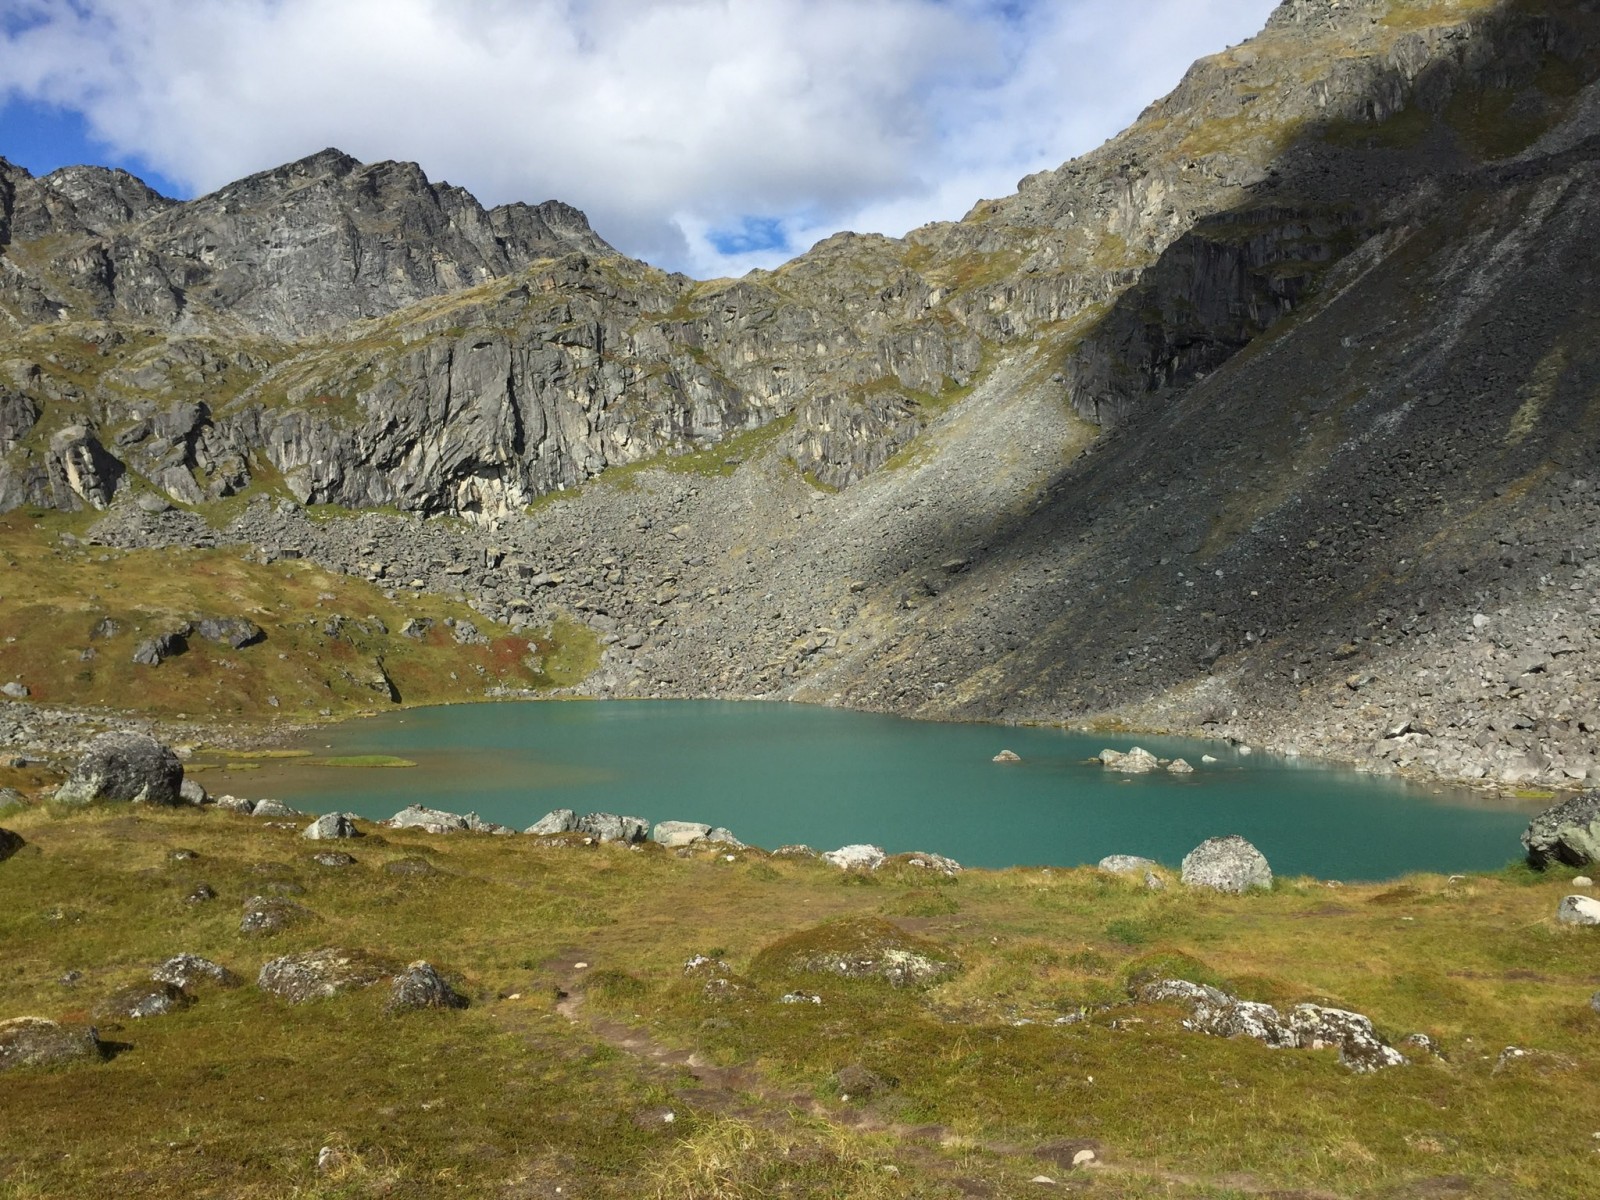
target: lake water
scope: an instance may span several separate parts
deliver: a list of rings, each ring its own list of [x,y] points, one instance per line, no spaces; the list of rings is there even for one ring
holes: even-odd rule
[[[1117,852],[1144,855],[1172,865],[1204,838],[1238,832],[1258,846],[1278,873],[1356,880],[1390,878],[1413,870],[1454,871],[1500,867],[1520,854],[1519,835],[1536,805],[1518,810],[1466,790],[1438,789],[1256,753],[1246,757],[1219,743],[1081,734],[1047,729],[921,722],[834,709],[775,703],[689,701],[505,702],[408,710],[319,730],[304,745],[321,756],[383,754],[415,760],[417,767],[397,769],[332,768],[277,761],[258,771],[201,775],[210,790],[279,798],[309,812],[343,810],[381,819],[414,802],[524,828],[555,807],[724,825],[751,845],[876,843],[890,851],[933,850],[970,866],[1077,865]],[[1124,776],[1084,762],[1107,746],[1125,750],[1137,743],[1163,757],[1181,755],[1197,768],[1193,775]],[[1007,747],[1023,757],[1021,763],[995,764],[991,757]],[[1202,766],[1206,752],[1221,761]]]

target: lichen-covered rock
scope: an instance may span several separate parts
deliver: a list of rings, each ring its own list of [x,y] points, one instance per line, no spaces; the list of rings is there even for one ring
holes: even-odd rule
[[[1250,842],[1237,834],[1224,837],[1207,839],[1183,858],[1181,866],[1181,880],[1185,885],[1227,893],[1240,894],[1252,889],[1271,889],[1272,873],[1267,860]]]
[[[468,1007],[468,999],[453,989],[429,962],[420,960],[411,963],[393,979],[386,1010],[392,1013],[415,1010],[446,1008],[455,1009]]]
[[[312,855],[312,861],[323,867],[332,868],[341,868],[354,865],[357,861],[353,855],[340,851],[322,851]]]
[[[212,986],[222,988],[234,988],[242,981],[232,971],[210,959],[188,953],[183,953],[165,960],[151,970],[151,979],[189,992],[201,986]]]
[[[175,805],[182,803],[183,765],[173,751],[147,735],[127,732],[107,732],[94,738],[66,781],[55,793],[55,799],[60,803],[81,804],[104,801]]]
[[[207,790],[202,784],[190,777],[186,777],[180,788],[180,797],[184,803],[198,807],[208,804],[210,799]]]
[[[1592,790],[1552,805],[1533,818],[1521,838],[1530,865],[1541,869],[1556,862],[1579,868],[1600,860],[1600,790]]]
[[[354,838],[363,836],[355,824],[350,814],[335,812],[320,816],[302,831],[302,837],[313,840],[326,840]]]
[[[170,1014],[182,1010],[195,1002],[195,998],[176,983],[153,981],[123,987],[104,999],[95,1009],[95,1015],[102,1019],[142,1019]]]
[[[528,827],[524,832],[531,835],[549,835],[569,833],[577,830],[578,816],[572,809],[557,809],[547,814],[538,821]]]
[[[271,936],[293,926],[304,924],[315,919],[315,914],[299,905],[282,899],[257,895],[249,898],[245,903],[240,925],[240,933],[253,936]]]
[[[1134,855],[1117,854],[1104,857],[1096,865],[1099,870],[1114,874],[1136,874],[1158,866],[1154,860]]]
[[[586,814],[578,820],[577,831],[589,834],[601,842],[622,842],[630,844],[642,842],[646,839],[650,826],[648,822],[642,818],[600,812]]]
[[[930,852],[914,851],[906,854],[896,856],[890,861],[915,869],[928,871],[953,878],[961,873],[963,869],[960,863],[948,857]]]
[[[264,964],[258,975],[257,984],[261,989],[291,1003],[302,1003],[316,999],[332,997],[342,992],[371,986],[398,973],[398,964],[382,956],[364,951],[332,947],[275,958]]]
[[[271,798],[264,798],[256,801],[250,811],[253,816],[261,818],[293,818],[301,815],[297,810],[278,800]]]
[[[869,844],[851,844],[823,854],[822,859],[829,864],[844,870],[875,870],[887,860],[887,853],[880,847]]]
[[[1330,1046],[1339,1049],[1339,1062],[1355,1073],[1369,1073],[1395,1066],[1405,1065],[1405,1057],[1379,1036],[1369,1018],[1350,1011],[1305,1003],[1294,1006],[1288,1023],[1296,1035],[1296,1044],[1303,1048],[1316,1049]]]
[[[24,1016],[0,1021],[0,1071],[27,1066],[45,1066],[77,1061],[98,1061],[106,1058],[106,1052],[93,1028],[63,1026],[55,1021],[40,1017]]]
[[[877,979],[896,987],[931,984],[952,974],[959,968],[954,955],[944,946],[904,932],[889,922],[875,917],[855,917],[829,923],[793,934],[772,943],[757,956],[754,971],[771,975],[826,974],[857,980]]]
[[[387,827],[397,829],[416,829],[426,833],[439,834],[468,831],[471,827],[467,817],[460,814],[413,804],[402,810],[386,821],[381,823]]]
[[[209,640],[238,650],[255,644],[265,639],[265,632],[253,622],[241,617],[210,617],[200,619],[195,625],[196,632]]]

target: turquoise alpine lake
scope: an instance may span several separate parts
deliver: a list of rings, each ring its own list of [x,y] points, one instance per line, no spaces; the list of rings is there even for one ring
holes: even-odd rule
[[[694,701],[499,702],[407,710],[317,730],[302,745],[320,757],[391,755],[416,762],[406,769],[352,769],[278,760],[250,772],[207,772],[200,777],[211,790],[278,798],[306,812],[347,811],[378,820],[412,803],[466,813],[522,829],[556,807],[725,826],[748,844],[769,848],[802,842],[822,850],[865,841],[895,852],[921,850],[945,854],[968,866],[1079,865],[1116,853],[1143,855],[1171,865],[1206,837],[1238,833],[1258,846],[1279,874],[1358,880],[1388,879],[1411,871],[1497,869],[1520,854],[1518,838],[1532,811],[1464,789],[1432,787],[1204,742],[1009,726],[923,722],[851,711],[781,703]],[[1127,749],[1137,744],[1164,758],[1183,756],[1196,770],[1191,774],[1122,775],[1090,760],[1103,748]],[[990,761],[1008,748],[1020,762]]]

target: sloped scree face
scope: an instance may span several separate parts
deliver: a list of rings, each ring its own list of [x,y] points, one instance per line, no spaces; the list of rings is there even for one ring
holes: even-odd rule
[[[178,805],[182,802],[183,766],[172,750],[143,734],[114,732],[100,735],[93,740],[66,783],[56,791],[55,799],[60,803],[83,804],[101,801]]]
[[[796,933],[771,944],[758,955],[754,965],[755,973],[771,975],[826,974],[854,980],[880,980],[896,987],[931,985],[959,970],[954,954],[936,943],[904,933],[889,922],[875,918],[851,918]]]

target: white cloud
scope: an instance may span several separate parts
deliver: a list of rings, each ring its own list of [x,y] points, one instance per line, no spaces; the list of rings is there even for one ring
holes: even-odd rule
[[[557,197],[586,209],[600,234],[630,253],[706,276],[773,264],[841,227],[898,234],[925,221],[959,216],[979,198],[1011,192],[1018,177],[1092,148],[1175,83],[1190,60],[1255,32],[1274,0],[228,0],[0,0],[0,80],[6,93],[81,111],[99,140],[199,192],[333,144],[363,159],[415,159],[431,176],[466,186],[487,203]],[[770,249],[728,249],[716,232],[739,228],[744,217],[771,222],[788,240]]]

